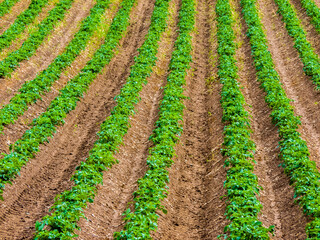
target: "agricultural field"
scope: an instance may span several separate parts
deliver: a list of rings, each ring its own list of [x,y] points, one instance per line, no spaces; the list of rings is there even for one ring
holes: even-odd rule
[[[79,240],[106,239],[209,240],[213,239],[284,240],[320,239],[320,0],[0,0],[0,240],[31,239]]]

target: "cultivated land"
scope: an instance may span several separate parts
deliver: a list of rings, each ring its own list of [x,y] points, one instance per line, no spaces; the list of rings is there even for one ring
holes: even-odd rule
[[[0,0],[0,239],[178,239],[271,239],[320,239],[320,0],[11,0]]]

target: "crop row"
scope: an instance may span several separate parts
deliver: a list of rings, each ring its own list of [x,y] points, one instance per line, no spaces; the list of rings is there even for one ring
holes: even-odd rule
[[[28,24],[32,23],[35,18],[36,18],[43,8],[45,6],[48,4],[48,0],[32,0],[32,1],[28,8],[24,12],[20,14],[14,22],[0,37],[0,50],[1,52],[4,48],[9,46],[13,40],[15,40],[18,35],[25,30],[25,28]],[[1,76],[2,78],[3,74],[0,70],[0,78]]]
[[[313,0],[301,0],[301,4],[303,8],[305,8],[307,15],[311,18],[311,22],[314,26],[318,33],[319,32],[320,34],[320,10],[318,6],[317,6]]]
[[[41,95],[50,90],[52,84],[60,78],[62,71],[72,64],[81,51],[85,49],[90,38],[96,30],[106,9],[110,5],[110,0],[97,0],[96,5],[92,8],[88,17],[82,21],[79,32],[77,32],[72,40],[65,49],[63,53],[57,57],[55,59],[46,69],[36,76],[36,78],[25,83],[19,90],[20,93],[16,94],[10,101],[10,103],[4,106],[0,111],[0,133],[3,129],[4,125],[12,123],[27,110],[29,105],[35,102],[39,99],[41,99]]]
[[[5,0],[1,2],[0,5],[0,17],[4,16],[4,15],[10,11],[10,10],[14,5],[14,4],[18,2],[20,0]]]
[[[138,180],[138,190],[134,192],[134,210],[132,213],[129,208],[125,213],[125,225],[123,230],[114,234],[114,239],[152,239],[150,232],[157,229],[158,216],[157,211],[167,212],[161,202],[167,195],[167,184],[169,180],[169,174],[167,169],[172,165],[173,161],[172,159],[175,154],[174,148],[183,130],[183,124],[182,126],[184,104],[182,100],[185,98],[184,93],[185,77],[191,61],[192,39],[191,33],[194,27],[195,19],[195,4],[194,0],[182,0],[179,15],[179,34],[177,38],[169,67],[170,74],[167,78],[167,83],[164,89],[163,98],[160,105],[159,118],[156,123],[156,127],[150,138],[154,145],[150,150],[147,160],[148,169],[144,177]]]
[[[218,0],[216,5],[218,50],[219,57],[218,74],[220,81],[223,85],[221,93],[221,103],[223,111],[223,115],[222,120],[227,123],[224,129],[224,147],[222,150],[223,155],[227,157],[224,165],[228,167],[227,174],[227,178],[224,184],[227,191],[227,200],[226,215],[230,222],[225,228],[225,238],[230,239],[269,239],[268,232],[273,232],[273,225],[269,228],[263,227],[261,221],[258,220],[258,215],[262,207],[262,205],[256,197],[259,193],[258,177],[253,173],[253,169],[255,145],[250,136],[251,131],[250,126],[249,114],[244,107],[246,105],[244,97],[240,90],[238,80],[238,70],[235,59],[236,47],[234,41],[236,37],[233,28],[234,20],[232,14],[230,3],[228,0]]]
[[[78,220],[84,216],[83,211],[86,207],[88,202],[92,203],[97,191],[97,185],[102,183],[103,177],[103,172],[112,167],[118,161],[112,156],[121,144],[124,136],[127,132],[130,126],[129,119],[134,113],[134,107],[140,99],[139,94],[152,70],[157,60],[156,55],[158,51],[160,37],[166,28],[166,21],[168,13],[169,0],[157,0],[152,14],[150,27],[143,44],[138,50],[139,54],[135,59],[135,64],[131,67],[130,74],[120,93],[116,98],[117,104],[112,111],[110,116],[102,123],[101,128],[98,134],[99,138],[90,152],[88,159],[77,167],[77,170],[72,178],[74,182],[74,187],[70,190],[64,192],[57,196],[54,204],[52,208],[52,214],[44,217],[42,222],[38,222],[36,226],[37,232],[36,239],[42,239],[48,236],[54,236],[58,237],[67,236],[74,236],[73,230],[79,228],[77,224]],[[133,4],[133,0],[125,0],[126,4]],[[45,226],[50,226],[50,230],[44,230]]]
[[[299,124],[301,124],[299,117],[295,116],[293,108],[290,103],[291,100],[287,98],[286,94],[281,85],[278,74],[275,69],[271,54],[268,50],[268,45],[256,7],[256,0],[241,0],[242,10],[244,18],[248,27],[247,35],[249,36],[253,57],[258,79],[261,83],[262,87],[266,93],[265,101],[272,109],[271,117],[273,121],[277,126],[280,139],[279,145],[280,147],[280,156],[283,161],[282,165],[285,169],[285,173],[289,175],[291,184],[293,184],[295,191],[295,197],[306,214],[313,218],[307,225],[306,228],[308,239],[316,239],[320,238],[320,198],[319,194],[320,188],[320,175],[316,167],[315,162],[310,160],[308,148],[306,142],[300,137],[300,133],[297,131]]]
[[[82,69],[78,75],[69,81],[65,87],[61,89],[59,94],[50,104],[47,110],[38,117],[32,121],[32,128],[26,131],[20,139],[10,146],[11,152],[5,155],[0,161],[0,189],[1,195],[6,184],[18,174],[22,166],[26,164],[30,158],[34,157],[35,153],[39,151],[40,144],[47,142],[49,137],[52,137],[58,125],[64,125],[64,119],[68,113],[76,107],[77,103],[81,98],[83,94],[88,88],[90,84],[102,70],[110,61],[114,54],[114,51],[125,32],[128,24],[129,24],[128,17],[130,10],[130,3],[124,2],[128,4],[122,4],[123,8],[119,10],[110,27],[106,35],[105,41],[95,53],[91,60],[87,62],[86,66]]]
[[[320,90],[320,58],[315,52],[313,48],[306,38],[306,34],[302,27],[299,19],[289,0],[274,0],[278,4],[279,10],[278,12],[282,15],[282,19],[290,36],[294,39],[295,43],[294,46],[299,53],[301,60],[304,65],[303,69],[306,75],[311,76],[311,79],[316,86],[317,89]]]
[[[19,66],[19,62],[27,59],[33,55],[36,51],[36,50],[44,40],[47,35],[51,32],[60,19],[61,21],[65,16],[66,12],[71,6],[74,0],[60,0],[54,8],[50,11],[48,16],[37,26],[38,30],[32,33],[29,37],[23,44],[20,49],[10,53],[10,55],[0,62],[0,77],[8,76]]]

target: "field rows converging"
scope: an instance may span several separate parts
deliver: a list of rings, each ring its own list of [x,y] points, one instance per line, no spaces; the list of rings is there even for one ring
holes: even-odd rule
[[[0,239],[59,239],[63,240],[120,239],[198,240],[225,239],[278,239],[285,240],[320,239],[320,0],[0,0]]]

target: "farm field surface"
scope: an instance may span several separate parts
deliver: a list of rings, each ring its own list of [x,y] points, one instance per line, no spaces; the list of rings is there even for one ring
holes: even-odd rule
[[[263,239],[285,240],[320,239],[320,0],[0,0],[0,240],[27,239],[98,240],[113,239],[202,240],[221,239]]]

